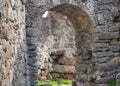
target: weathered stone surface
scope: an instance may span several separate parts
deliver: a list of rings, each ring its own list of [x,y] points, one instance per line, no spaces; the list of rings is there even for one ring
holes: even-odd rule
[[[116,46],[120,46],[120,42],[119,41],[117,42],[111,42],[110,45]]]
[[[53,68],[54,73],[55,72],[62,73],[75,73],[76,72],[75,67],[76,66],[72,66],[62,65],[55,65]]]
[[[91,0],[83,1],[69,0],[62,1],[58,0],[58,1],[54,0],[50,1],[42,1],[34,0],[36,1],[31,1],[30,4],[27,4],[27,12],[28,10],[27,20],[28,32],[27,36],[32,37],[37,37],[41,40],[39,41],[42,45],[43,46],[40,46],[42,52],[46,52],[50,55],[47,57],[51,56],[51,61],[50,59],[47,61],[52,63],[55,68],[57,64],[57,71],[59,70],[60,71],[55,73],[61,78],[60,74],[63,74],[62,71],[66,65],[68,66],[70,65],[67,59],[63,59],[63,57],[76,57],[77,59],[76,65],[80,67],[76,68],[78,71],[76,72],[78,76],[76,79],[77,80],[81,79],[80,75],[84,74],[89,76],[85,77],[86,81],[92,80],[91,81],[91,83],[95,83],[97,85],[95,86],[106,86],[108,85],[104,82],[108,82],[112,77],[115,77],[111,75],[116,75],[119,71],[119,61],[118,63],[115,59],[113,60],[114,55],[115,56],[119,56],[119,51],[115,49],[113,50],[112,46],[120,46],[117,44],[112,44],[112,42],[116,42],[117,40],[119,43],[119,27],[118,22],[114,21],[114,16],[118,15],[119,6],[118,5],[118,0],[109,0],[105,1],[99,0]],[[71,7],[69,10],[69,5],[63,5],[61,7],[61,4],[68,3],[73,4],[81,8],[87,12],[92,19],[95,25],[94,26],[98,27],[100,31],[96,31],[95,35],[97,43],[93,44],[92,49],[89,48],[89,49],[85,46],[92,46],[88,44],[90,43],[91,44],[92,43],[89,38],[87,39],[86,32],[86,31],[82,31],[85,33],[78,32],[83,28],[88,28],[88,26],[92,23],[86,23],[86,17],[83,12],[81,12],[82,17],[77,17],[75,11],[75,7],[73,12]],[[53,15],[50,13],[47,18],[43,19],[41,17],[44,12],[49,9],[52,11],[66,15],[65,16],[65,17],[55,14]],[[94,76],[94,79],[90,79],[90,76],[95,75],[97,70],[101,70],[100,72],[103,74],[97,82],[94,82],[97,76]],[[39,63],[44,63],[40,65],[48,64],[49,63],[43,62],[44,58],[40,58]],[[60,50],[65,48],[71,48],[73,49],[72,53],[69,49],[65,51]],[[83,58],[87,57],[88,58],[84,60],[80,58],[82,56],[82,52],[84,52]],[[92,85],[86,82],[81,84],[87,86]],[[50,50],[52,50],[55,52],[51,52],[54,54],[49,53]],[[61,68],[60,64],[66,64],[63,66]],[[88,42],[84,42],[84,40],[90,40]],[[72,21],[71,22],[67,20],[67,18]],[[87,56],[87,54],[89,54],[92,56]],[[88,32],[89,32],[90,27],[87,31]],[[99,58],[94,58],[96,57],[101,57]],[[69,23],[73,23],[73,25],[71,24]],[[73,31],[75,28],[75,32]],[[58,6],[59,3],[60,6]],[[66,6],[68,7],[63,7]],[[74,13],[73,15],[71,14]],[[83,22],[81,21],[84,20]]]
[[[25,31],[25,12],[20,9],[23,8],[24,10],[25,6],[19,1],[21,0],[10,0],[4,1],[6,0],[0,0],[0,86],[29,86],[28,73],[27,69],[27,65],[26,61],[27,57],[26,52],[27,50],[25,42],[26,38]]]
[[[78,82],[82,79],[87,82],[82,82],[80,85],[90,86],[93,82],[98,86],[107,86],[107,82],[111,79],[115,78],[119,81],[120,66],[119,65],[120,61],[119,60],[120,54],[119,50],[120,42],[120,28],[119,19],[120,21],[119,12],[120,4],[119,0],[0,0],[0,86],[33,86],[37,83],[38,77],[38,67],[37,62],[39,65],[39,69],[45,67],[51,71],[53,64],[57,65],[57,73],[58,75],[62,74],[66,77],[62,77],[64,78],[69,77],[76,80]],[[76,67],[77,65],[79,66],[77,70],[75,70],[75,66],[71,67],[69,66],[76,62],[63,59],[61,57],[77,57]],[[47,17],[43,19],[42,16],[46,10],[55,11],[49,13]],[[91,47],[94,37],[92,37],[93,33],[95,35],[97,43],[93,44],[92,48],[94,47],[96,49],[87,48]],[[66,73],[72,73],[77,74],[74,78],[69,75],[64,75]],[[48,58],[52,58],[53,56],[57,58],[50,61]],[[99,31],[94,32],[93,26],[97,31],[99,26]],[[102,75],[96,74],[98,70]],[[45,74],[41,74],[46,78],[47,73]],[[94,75],[94,79],[90,79],[92,75]],[[51,55],[48,51],[53,50]],[[40,50],[36,51],[39,46]],[[64,66],[59,65],[61,64],[65,64]],[[92,24],[92,20],[93,21],[95,25]],[[26,49],[26,42],[28,47]],[[100,58],[94,58],[96,57],[102,57]],[[27,25],[25,29],[25,24]],[[66,49],[65,51],[61,49]],[[96,77],[97,79],[95,83]],[[90,57],[88,55],[89,53]],[[26,18],[26,22],[25,21]]]
[[[59,64],[68,65],[74,65],[72,66],[76,65],[76,58],[74,57],[62,57],[64,58],[60,58],[58,61]]]
[[[108,46],[108,43],[96,43],[95,46],[97,48],[103,48]]]
[[[98,39],[102,40],[106,40],[115,39],[119,38],[119,33],[110,33],[108,34],[102,34],[98,35]]]
[[[72,80],[74,78],[74,74],[68,73],[64,73],[66,74],[60,74],[60,76],[61,78],[70,79]]]
[[[101,78],[96,80],[96,83],[107,83],[111,80],[115,78],[115,75],[112,75],[107,77]]]
[[[27,52],[28,56],[32,58],[32,57],[36,57],[37,56],[37,52],[35,51],[29,51]]]
[[[29,45],[28,43],[27,48],[29,50],[36,50],[37,48],[37,46],[35,45],[30,45],[32,44]]]
[[[112,3],[116,3],[120,1],[118,0],[104,0],[106,1],[99,0],[99,2],[101,2],[105,4]]]
[[[36,44],[37,42],[37,38],[27,37],[26,41],[27,39],[27,44]]]
[[[79,66],[77,66],[77,70],[82,73],[83,73],[87,72],[88,65],[86,64],[79,64]]]
[[[118,24],[110,26],[108,29],[108,31],[112,32],[116,32],[120,30],[119,29],[120,24],[118,22]]]
[[[52,73],[50,74],[54,77],[52,78],[59,78],[60,76],[60,74],[56,73]]]
[[[105,17],[104,19],[104,15],[105,14],[101,13],[99,14],[98,15],[98,24],[105,24],[106,22]]]
[[[120,63],[120,57],[115,57],[110,60],[117,63]]]
[[[119,52],[120,50],[120,46],[110,46],[111,51],[115,52]]]
[[[83,84],[85,85],[83,86],[93,86],[94,84],[89,82],[87,82]]]
[[[103,63],[99,64],[96,66],[98,70],[109,70],[118,68],[120,65],[117,63],[113,62],[109,62],[107,63]]]
[[[29,73],[31,74],[32,73],[38,73],[38,69],[35,67],[36,65],[33,67],[33,64],[32,66],[29,66],[29,71],[30,69]]]
[[[114,56],[114,53],[111,51],[107,51],[105,52],[99,52],[93,53],[93,56],[98,57],[105,57]]]
[[[54,56],[60,55],[64,55],[65,51],[64,49],[58,49],[50,51],[50,55],[56,55]]]
[[[120,74],[119,72],[116,76],[116,79],[120,80]]]
[[[94,86],[109,86],[108,83],[106,84],[97,84]]]

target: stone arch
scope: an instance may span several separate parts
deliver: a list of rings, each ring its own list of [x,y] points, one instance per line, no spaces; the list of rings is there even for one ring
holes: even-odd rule
[[[70,18],[73,23],[75,23],[74,26],[77,34],[76,35],[76,43],[77,51],[76,51],[78,55],[76,55],[78,63],[76,67],[76,69],[79,69],[78,72],[78,79],[77,76],[75,77],[77,81],[79,81],[84,84],[85,81],[86,82],[92,82],[96,85],[103,85],[107,83],[109,78],[114,78],[112,74],[108,77],[108,75],[105,75],[105,77],[101,76],[109,72],[109,70],[113,72],[114,72],[113,68],[112,66],[111,68],[112,63],[111,62],[111,58],[114,59],[118,59],[119,55],[119,50],[118,52],[116,49],[114,54],[113,44],[114,45],[115,45],[119,44],[119,40],[115,40],[120,36],[118,35],[120,34],[116,33],[119,25],[118,22],[115,22],[111,21],[113,16],[115,16],[117,12],[118,4],[118,1],[112,1],[102,2],[102,3],[95,0],[49,0],[29,0],[26,5],[27,11],[27,19],[26,17],[27,25],[27,38],[34,44],[32,45],[28,45],[28,48],[35,45],[33,48],[28,50],[28,52],[32,52],[35,56],[32,57],[38,56],[37,55],[37,53],[40,53],[35,51],[37,48],[36,42],[39,43],[39,42],[37,39],[38,35],[37,32],[40,33],[40,32],[44,34],[44,33],[41,29],[45,24],[44,19],[42,19],[42,14],[47,10],[55,12],[55,9],[60,10],[61,8],[61,10],[66,7],[64,4],[67,4],[68,7],[66,9],[70,6],[74,7],[70,4],[72,4],[76,5],[75,9],[78,5],[79,11],[75,13],[77,13],[82,12],[84,15],[84,12],[79,10],[81,9],[81,8],[85,10],[87,15],[85,18],[81,17],[79,19],[83,20],[80,22],[82,23],[77,23],[81,21],[76,20],[76,24],[73,20],[78,18],[75,17],[72,17],[71,19],[70,15],[69,14],[69,19],[70,21]],[[90,28],[92,26],[93,27],[91,18],[88,16],[91,16],[95,25],[96,30],[97,30],[95,34],[99,37],[97,39],[95,42],[93,51],[90,49],[93,49],[91,47],[93,40],[92,38],[94,34],[94,29]],[[35,71],[35,75],[31,74],[29,74],[31,82],[31,84],[34,84],[32,79],[36,79],[35,80],[38,78],[33,78],[33,76],[36,77],[37,75],[36,71]],[[81,28],[83,21],[87,22],[86,21],[85,19],[86,17],[91,20],[88,22],[84,24],[86,25],[82,30]],[[35,70],[37,70],[37,66],[36,64],[35,66],[33,62],[27,65],[29,66],[33,65],[32,66]],[[113,9],[107,9],[108,7],[112,8],[110,7],[112,6],[116,8],[116,12],[112,10],[115,10]],[[60,11],[56,13],[63,14],[65,15],[65,12],[62,12]],[[85,84],[81,86],[89,86],[88,83]],[[106,4],[105,8],[101,9],[98,9],[104,6]],[[34,71],[34,70],[29,69],[30,73]],[[36,58],[35,57],[34,61],[37,62]],[[30,59],[31,61],[31,56],[27,58]],[[115,65],[114,69],[116,69],[115,72],[117,69]],[[116,76],[117,74],[118,73],[113,74]],[[93,56],[91,54],[91,50],[92,52]],[[78,28],[76,27],[81,26]],[[112,29],[117,28],[114,30]],[[42,38],[41,35],[40,38]],[[115,44],[113,43],[114,41],[115,43]],[[83,50],[84,52],[84,53],[82,52]],[[90,58],[93,57],[94,56],[94,58]],[[41,61],[40,64],[42,64]],[[116,4],[111,4],[114,3]],[[98,58],[101,57],[103,58]],[[30,62],[29,60],[27,61]],[[33,57],[32,60],[33,61]],[[80,75],[80,79],[79,77]]]
[[[92,52],[91,54],[92,48],[92,44],[94,40],[93,36],[94,32],[94,25],[92,20],[88,14],[84,10],[79,7],[78,6],[66,3],[65,4],[61,4],[53,7],[48,10],[49,11],[55,13],[56,13],[66,16],[72,23],[74,27],[75,31],[75,39],[76,45],[75,43],[76,49],[77,47],[76,54],[74,55],[76,58],[76,73],[74,77],[75,82],[73,86],[79,86],[80,84],[84,84],[85,82],[89,82],[89,80],[84,80],[84,75],[83,71],[84,72],[89,73],[89,68],[90,64],[88,62],[87,66],[85,63],[84,65],[84,61],[89,61],[92,57]],[[84,67],[85,65],[85,68],[81,68],[79,67]],[[83,73],[83,76],[82,74]]]
[[[79,7],[78,6],[66,3],[64,4],[62,4],[55,6],[54,7],[49,9],[49,11],[50,11],[54,12],[59,13],[68,17],[68,18],[73,24],[75,28],[79,31],[81,30],[82,32],[83,28],[85,31],[85,28],[91,28],[91,30],[94,26],[92,21],[90,17],[84,10]]]

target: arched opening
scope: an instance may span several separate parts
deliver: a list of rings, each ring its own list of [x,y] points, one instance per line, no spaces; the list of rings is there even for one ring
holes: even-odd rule
[[[44,25],[44,27],[42,29],[39,39],[40,43],[38,49],[39,53],[40,59],[39,57],[40,66],[39,71],[39,75],[40,79],[43,78],[64,78],[73,80],[75,82],[73,86],[78,86],[83,83],[91,81],[87,78],[84,77],[88,77],[88,75],[92,73],[90,67],[93,66],[89,64],[91,63],[84,63],[84,61],[88,61],[92,58],[91,47],[93,39],[94,26],[92,21],[88,14],[80,8],[74,5],[70,4],[61,4],[63,5],[58,5],[54,7],[49,10],[49,15],[48,12],[45,14],[49,16],[47,18],[42,20]]]

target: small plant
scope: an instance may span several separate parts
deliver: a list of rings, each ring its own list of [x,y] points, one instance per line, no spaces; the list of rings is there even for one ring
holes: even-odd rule
[[[49,85],[52,86],[57,86],[57,82],[55,81],[50,81]]]
[[[72,84],[72,80],[64,79],[59,79],[61,80],[56,80],[58,84]]]
[[[113,79],[109,81],[109,86],[116,86],[116,79]]]
[[[45,84],[49,84],[44,81],[39,81],[36,86],[41,86]]]
[[[41,86],[47,84],[49,84],[51,86],[55,86],[64,85],[68,85],[72,84],[72,80],[64,79],[54,79],[52,80],[48,81],[50,82],[40,81],[39,81],[36,86]]]

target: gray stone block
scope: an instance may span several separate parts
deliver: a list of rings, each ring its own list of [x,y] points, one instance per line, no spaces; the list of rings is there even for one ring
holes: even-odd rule
[[[98,57],[105,57],[114,56],[114,53],[111,51],[106,51],[104,52],[99,52],[93,53],[93,56]]]
[[[104,63],[98,64],[96,65],[97,69],[102,71],[102,70],[106,71],[104,70],[110,70],[117,69],[120,65],[119,63],[113,62],[107,62],[109,63]]]
[[[53,67],[53,71],[59,73],[76,73],[76,71],[75,66],[62,65],[56,65]]]
[[[37,56],[37,52],[35,51],[28,51],[27,54],[29,57],[36,57]]]
[[[120,46],[120,41],[114,41],[116,42],[111,42],[110,45],[115,46]]]
[[[103,13],[99,13],[98,16],[98,24],[105,24],[106,22],[105,17],[104,19],[104,14]]]
[[[120,52],[120,46],[110,46],[110,50],[114,52]]]
[[[108,43],[95,43],[95,47],[98,48],[103,48],[108,46]]]
[[[118,33],[113,33],[103,34],[99,34],[98,37],[99,40],[108,40],[115,39],[119,38],[119,33],[117,32]]]
[[[37,42],[37,38],[35,37],[27,37],[26,42],[27,40],[27,44],[36,44]]]
[[[27,63],[31,63],[37,62],[37,57],[33,57],[31,58],[27,58],[27,62],[28,61]]]
[[[38,69],[39,68],[35,67],[29,65],[29,71],[30,75],[32,73],[38,73]]]
[[[33,50],[33,51],[37,49],[37,46],[34,44],[28,44],[27,47],[28,50]]]

